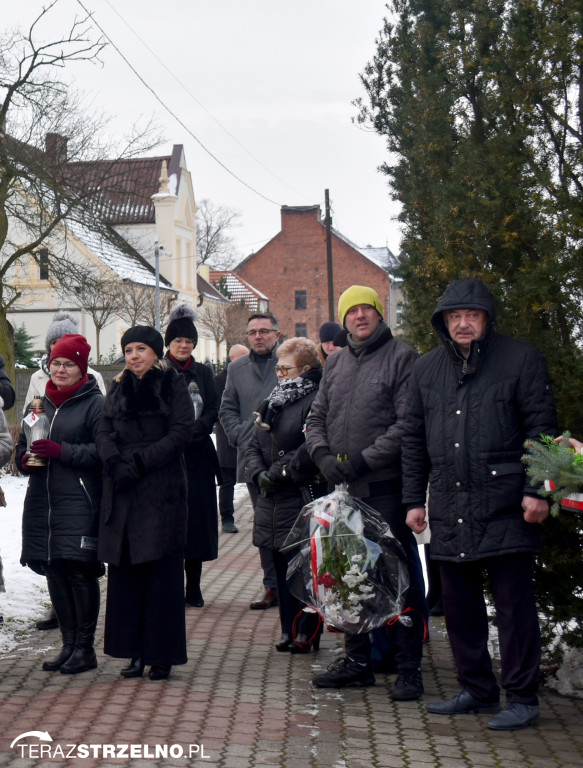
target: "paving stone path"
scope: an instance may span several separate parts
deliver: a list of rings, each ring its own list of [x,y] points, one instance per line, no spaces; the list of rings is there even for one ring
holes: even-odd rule
[[[249,603],[262,593],[258,554],[251,542],[251,508],[244,498],[235,514],[240,534],[221,534],[219,560],[203,566],[204,609],[187,608],[188,664],[174,669],[168,681],[124,680],[118,674],[123,663],[102,654],[103,615],[97,628],[98,669],[75,677],[43,672],[41,665],[49,646],[58,648],[58,632],[33,632],[22,646],[0,661],[0,766],[45,767],[76,766],[217,766],[221,768],[575,768],[583,767],[583,701],[564,698],[546,690],[542,691],[540,724],[520,732],[499,734],[486,728],[487,714],[450,718],[427,713],[423,701],[450,696],[458,690],[443,619],[432,619],[423,665],[426,694],[419,702],[393,703],[388,696],[394,677],[379,675],[375,687],[334,691],[311,688],[310,679],[316,671],[322,670],[341,653],[341,638],[325,631],[319,653],[300,656],[276,653],[273,644],[280,634],[277,610],[249,611]],[[31,731],[50,734],[51,742],[36,735],[18,737]]]

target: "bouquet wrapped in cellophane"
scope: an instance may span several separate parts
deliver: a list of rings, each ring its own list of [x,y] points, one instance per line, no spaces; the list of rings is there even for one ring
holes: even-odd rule
[[[288,566],[287,581],[290,592],[299,599],[316,610],[327,624],[340,630],[355,633],[367,632],[384,625],[403,610],[405,594],[409,585],[407,558],[402,546],[393,536],[388,525],[377,511],[349,495],[346,486],[338,486],[335,491],[304,506],[282,548],[299,550]]]
[[[550,511],[553,516],[558,515],[560,508],[578,512],[583,511],[583,455],[574,451],[569,445],[570,432],[564,431],[561,442],[557,443],[553,437],[546,435],[541,435],[540,441],[528,440],[524,443],[527,453],[521,458],[526,465],[527,474],[535,481],[542,484],[539,494],[550,499],[552,503]]]

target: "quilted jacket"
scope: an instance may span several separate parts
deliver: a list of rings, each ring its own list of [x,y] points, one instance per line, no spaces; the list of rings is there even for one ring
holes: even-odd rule
[[[507,553],[536,551],[540,542],[540,525],[525,523],[521,505],[524,494],[536,495],[536,488],[531,486],[521,461],[524,439],[536,438],[542,433],[554,435],[558,434],[555,408],[547,369],[541,354],[529,344],[500,335],[494,331],[495,311],[491,295],[479,280],[458,280],[450,285],[437,306],[432,322],[442,340],[442,346],[421,357],[414,366],[410,389],[411,394],[403,443],[403,463],[404,501],[409,508],[424,506],[429,481],[429,519],[431,530],[431,555],[436,559],[464,562]],[[472,342],[468,360],[460,355],[444,324],[443,311],[462,308],[483,309],[488,315],[487,330],[482,340]]]
[[[407,400],[408,382],[417,354],[413,349],[393,337],[389,328],[358,357],[349,345],[330,356],[327,361],[319,392],[313,404],[307,424],[306,442],[312,458],[321,447],[333,455],[355,459],[359,465],[364,461],[367,470],[351,484],[349,489],[355,496],[366,497],[370,495],[369,483],[389,480],[398,477],[401,471],[401,444]]]

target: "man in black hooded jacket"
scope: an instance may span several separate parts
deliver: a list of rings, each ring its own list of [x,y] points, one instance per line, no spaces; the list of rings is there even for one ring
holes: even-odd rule
[[[431,319],[443,345],[421,357],[414,366],[403,443],[403,500],[408,510],[407,523],[418,534],[426,528],[426,489],[429,482],[428,510],[431,529],[431,557],[439,561],[446,623],[462,689],[453,699],[427,704],[430,712],[453,715],[498,708],[499,690],[488,651],[488,620],[483,591],[485,572],[488,576],[497,616],[501,658],[501,682],[506,691],[507,706],[487,723],[494,730],[517,730],[535,722],[539,714],[537,694],[540,662],[540,632],[533,588],[532,555],[540,546],[541,524],[548,515],[548,504],[530,484],[521,461],[525,439],[557,434],[556,414],[545,361],[534,347],[494,332],[495,312],[492,296],[480,280],[463,278],[448,285]]]

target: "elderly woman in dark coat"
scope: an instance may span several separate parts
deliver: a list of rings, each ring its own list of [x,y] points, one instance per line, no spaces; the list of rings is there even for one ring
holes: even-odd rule
[[[49,439],[37,440],[30,445],[32,453],[47,460],[46,466],[29,465],[30,458],[26,452],[26,437],[23,429],[17,446],[16,461],[22,472],[30,476],[23,512],[22,547],[21,563],[36,572],[46,574],[50,597],[56,613],[62,637],[62,648],[56,658],[43,662],[43,670],[72,674],[83,672],[98,666],[93,644],[100,603],[99,577],[105,571],[97,558],[97,533],[102,487],[102,470],[95,442],[104,398],[93,376],[86,373],[90,347],[85,338],[77,334],[65,334],[53,347],[49,361],[50,377],[43,400],[46,414],[51,422]]]
[[[99,557],[109,564],[105,632],[105,653],[118,658],[131,657],[131,663],[120,672],[123,677],[141,677],[145,665],[150,665],[148,676],[157,680],[167,678],[173,665],[187,662],[183,586],[183,552],[186,533],[187,511],[186,502],[187,484],[183,453],[191,441],[194,419],[192,403],[183,379],[163,360],[163,341],[159,332],[148,326],[137,326],[127,330],[120,341],[127,366],[114,381],[105,401],[96,443],[105,468],[105,476],[99,533]]]
[[[165,357],[184,379],[190,393],[195,414],[194,427],[190,444],[184,453],[188,478],[188,522],[184,564],[186,576],[186,587],[185,598],[186,604],[195,607],[203,607],[204,601],[200,587],[202,562],[216,559],[218,555],[218,520],[215,478],[220,472],[216,451],[210,435],[218,415],[218,409],[212,371],[206,365],[196,362],[192,355],[198,340],[198,333],[194,323],[195,311],[183,304],[171,312],[165,336],[165,343],[168,351]]]
[[[276,569],[278,597],[282,634],[275,647],[282,652],[300,653],[309,651],[312,645],[319,648],[319,635],[316,630],[310,632],[310,623],[305,615],[293,642],[293,630],[294,619],[302,609],[300,602],[288,592],[286,580],[288,562],[294,554],[279,551],[305,502],[300,485],[294,482],[299,453],[304,442],[304,426],[312,403],[317,393],[322,373],[317,347],[313,342],[305,338],[291,338],[279,346],[276,352],[278,363],[275,367],[279,382],[256,415],[255,428],[245,453],[245,471],[248,482],[256,483],[260,491],[255,508],[253,543],[272,550]]]

